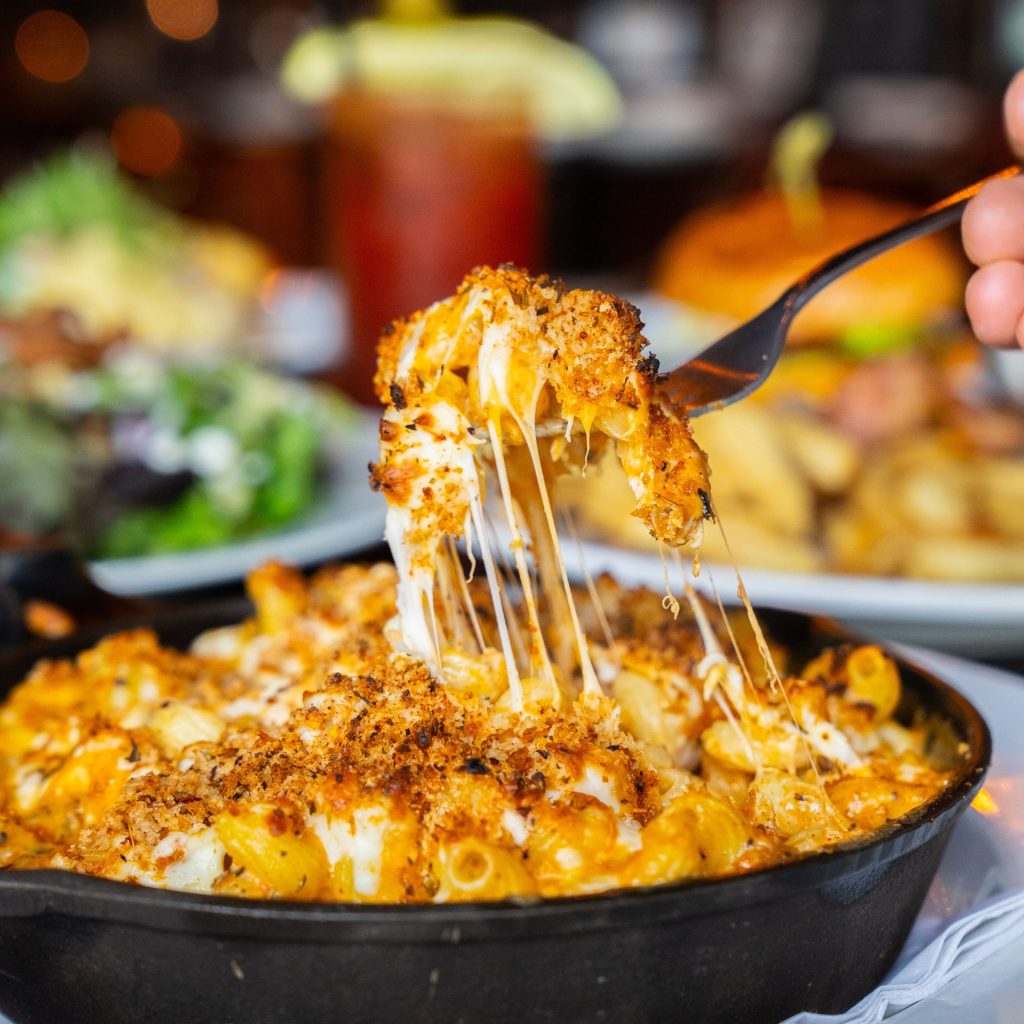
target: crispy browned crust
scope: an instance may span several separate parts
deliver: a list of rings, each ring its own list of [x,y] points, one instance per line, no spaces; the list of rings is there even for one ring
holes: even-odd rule
[[[379,898],[400,902],[432,900],[441,890],[443,851],[464,840],[483,843],[520,866],[514,892],[562,894],[595,878],[597,887],[663,880],[683,874],[749,871],[793,856],[776,833],[770,804],[753,795],[738,818],[749,778],[718,761],[686,783],[689,792],[750,839],[712,867],[670,865],[674,844],[688,842],[686,819],[672,823],[664,764],[621,723],[618,706],[604,695],[562,703],[534,702],[522,714],[511,711],[498,699],[439,683],[420,661],[390,654],[384,635],[394,611],[394,570],[386,565],[323,569],[308,582],[287,566],[268,565],[249,578],[257,613],[249,622],[204,636],[191,655],[164,649],[146,629],[114,635],[72,661],[42,663],[1,707],[0,867],[56,867],[158,886],[183,853],[165,840],[218,832],[225,818],[258,812],[269,836],[308,842],[316,816],[343,821],[358,808],[379,807],[404,836]],[[696,767],[707,730],[723,723],[719,705],[700,698],[699,663],[706,653],[688,610],[675,619],[662,611],[660,597],[646,590],[625,590],[605,576],[596,585],[615,640],[610,648],[595,643],[595,656],[650,681],[678,735],[677,749]],[[829,791],[858,827],[873,828],[929,798],[945,783],[930,769],[907,781],[901,773],[924,760],[881,753],[867,775],[820,762]],[[875,709],[849,698],[848,650],[820,658],[787,684],[791,704],[863,731],[873,729]],[[612,787],[621,816],[653,839],[636,857],[670,858],[651,875],[635,874],[622,859],[604,863],[599,835],[581,838],[588,827],[615,830],[608,806],[582,785],[594,771]],[[161,711],[177,701],[219,717],[224,734],[168,752],[155,725]],[[266,898],[282,894],[226,855],[202,890]],[[593,843],[593,860],[574,881],[563,878],[556,854],[561,843]],[[15,789],[32,780],[49,788],[34,809],[19,813]],[[712,794],[736,783],[740,800],[730,812]],[[517,846],[503,815],[521,818],[529,839]],[[782,692],[761,688],[758,707],[781,707]],[[582,591],[576,598],[589,629],[597,610]],[[308,898],[353,898],[327,884]],[[486,605],[479,582],[473,586],[482,614]]]
[[[532,277],[520,268],[502,264],[499,268],[477,267],[466,277],[453,297],[392,323],[379,339],[375,392],[382,403],[399,409],[416,403],[430,382],[398,372],[402,351],[425,320],[435,327],[447,312],[460,309],[475,293],[482,291],[511,300],[518,327],[536,337],[547,338],[554,347],[554,354],[543,369],[559,393],[603,405],[623,404],[633,409],[640,405],[642,382],[651,383],[658,366],[642,356],[646,343],[638,310],[628,302],[596,290],[566,289],[563,283],[544,276]],[[470,348],[457,352],[446,369],[465,369],[474,353]],[[499,304],[498,316],[507,315]]]
[[[649,399],[657,364],[643,357],[643,349],[649,344],[642,333],[643,325],[638,310],[628,302],[599,291],[572,290],[564,293],[547,318],[545,329],[555,346],[558,357],[549,364],[549,375],[559,396],[573,396],[603,407],[621,405],[631,409],[639,408],[644,398]]]
[[[662,542],[674,546],[695,543],[702,518],[712,518],[706,459],[694,441],[682,410],[657,393],[658,361],[648,353],[638,310],[627,302],[600,291],[568,289],[561,283],[504,265],[496,269],[481,266],[468,275],[454,296],[393,324],[380,340],[376,391],[393,416],[382,423],[382,460],[371,471],[371,484],[397,506],[415,504],[433,532],[460,534],[466,511],[465,499],[438,493],[438,480],[417,479],[420,462],[409,454],[414,441],[404,437],[392,414],[428,407],[434,401],[453,402],[483,437],[490,414],[478,407],[474,381],[485,325],[496,325],[511,332],[518,354],[536,353],[530,369],[543,383],[535,414],[538,421],[553,418],[577,421],[589,438],[592,428],[619,437],[619,453],[629,476],[640,488],[634,513]],[[521,424],[514,416],[501,415],[503,444],[522,443]],[[443,516],[447,525],[438,529],[437,517]]]
[[[165,866],[151,851],[169,835],[212,824],[217,815],[256,804],[275,806],[283,816],[281,827],[301,831],[303,817],[376,802],[388,807],[391,818],[415,823],[419,855],[403,875],[406,900],[428,900],[438,887],[430,866],[438,845],[472,837],[507,845],[489,810],[499,800],[527,819],[549,791],[572,786],[585,765],[601,765],[629,788],[618,794],[627,813],[643,826],[661,807],[656,773],[606,705],[580,702],[565,710],[539,706],[525,716],[498,712],[477,697],[444,688],[420,662],[387,654],[383,627],[395,609],[391,567],[345,567],[322,571],[307,584],[290,568],[271,563],[254,573],[249,582],[257,616],[239,628],[244,647],[263,651],[260,661],[234,654],[219,660],[162,649],[150,631],[115,634],[72,662],[43,663],[4,705],[0,722],[49,734],[51,759],[38,761],[42,771],[58,769],[73,749],[93,736],[120,739],[119,756],[134,766],[113,803],[98,818],[87,813],[97,798],[95,788],[89,800],[69,800],[56,818],[47,813],[22,821],[2,817],[20,836],[14,867],[43,866],[50,863],[92,874],[133,879],[135,871],[159,872]],[[302,688],[301,700],[279,728],[240,717],[220,741],[191,744],[184,759],[166,756],[146,724],[126,729],[117,723],[115,690],[145,679],[155,688],[149,703],[154,710],[177,700],[217,710],[258,690],[262,672],[285,673]],[[267,896],[264,887],[225,868],[218,889]],[[334,644],[358,672],[329,671],[339,656]],[[67,743],[56,734],[56,715],[68,724]],[[328,643],[317,626],[336,628]],[[124,836],[131,837],[131,859],[125,857]]]
[[[644,493],[631,513],[646,525],[653,537],[671,546],[679,546],[693,542],[694,523],[713,519],[709,484],[710,472],[705,455],[693,440],[690,427],[686,420],[666,413],[661,406],[652,405],[648,430],[645,437],[636,444],[619,443],[619,451],[624,465],[643,481]]]

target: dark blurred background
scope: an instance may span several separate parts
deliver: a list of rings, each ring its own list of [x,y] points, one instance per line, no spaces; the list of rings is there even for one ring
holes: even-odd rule
[[[1024,2],[1020,0],[599,0],[550,3],[509,1],[455,4],[458,13],[507,13],[529,18],[591,50],[609,69],[625,97],[628,114],[618,131],[583,143],[546,148],[547,197],[545,269],[642,277],[657,243],[680,214],[716,196],[759,181],[772,134],[793,111],[816,106],[833,117],[837,137],[821,171],[824,181],[863,185],[919,201],[933,197],[1006,159],[999,129],[998,95],[1015,68],[1024,63]],[[142,180],[154,196],[178,210],[235,224],[263,239],[286,265],[317,265],[326,249],[319,209],[323,129],[312,111],[286,101],[277,84],[280,60],[294,38],[310,26],[377,14],[376,4],[276,0],[63,0],[53,8],[15,0],[0,8],[0,180],[59,145],[90,136],[110,138],[123,168]]]
[[[641,307],[654,352],[677,361],[768,302],[814,263],[1011,162],[1001,126],[1000,95],[1024,59],[1024,0],[388,0],[350,4],[335,0],[5,0],[0,18],[0,552],[73,541],[90,556],[125,560],[129,577],[100,584],[125,595],[235,580],[252,565],[244,554],[200,580],[184,560],[171,581],[131,567],[136,556],[225,546],[275,529],[303,540],[304,516],[327,516],[333,530],[314,554],[325,559],[381,537],[381,509],[364,484],[377,427],[346,400],[376,409],[376,342],[391,321],[451,294],[472,266],[509,261],[628,297]],[[822,297],[837,311],[809,327],[756,403],[744,404],[719,446],[709,440],[717,495],[740,564],[790,572],[835,572],[1008,583],[1024,581],[1024,367],[1019,354],[989,352],[972,338],[962,312],[967,263],[955,233],[883,262]],[[1010,595],[989,639],[960,622],[958,598],[909,637],[952,646],[965,636],[973,653],[1021,652],[1020,600]],[[600,491],[582,493],[580,510],[612,508]],[[582,524],[607,539],[608,525]],[[343,529],[361,523],[358,543]]]

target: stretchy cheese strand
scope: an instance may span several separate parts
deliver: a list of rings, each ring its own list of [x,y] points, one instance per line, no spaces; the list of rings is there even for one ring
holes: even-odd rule
[[[578,563],[596,616],[604,639],[609,648],[613,646],[614,640],[608,619],[594,580],[587,564],[584,552],[571,510],[567,506],[561,513],[568,532],[576,547]]]
[[[479,497],[473,496],[470,505],[471,513],[484,564],[485,574],[489,588],[503,655],[507,665],[507,671],[512,707],[517,711],[522,709],[522,688],[505,614],[499,580],[485,526],[484,512]]]
[[[561,554],[558,537],[538,449],[536,433],[533,424],[527,425],[517,420],[532,462],[540,493],[544,516],[554,547],[563,588],[569,610],[575,641],[577,646],[584,694],[600,694],[602,690],[592,663],[588,645],[579,621],[577,610],[572,596],[571,587]]]
[[[492,419],[488,424],[495,467],[501,496],[511,537],[511,548],[526,610],[530,640],[531,670],[534,662],[541,679],[553,689],[555,682],[550,660],[541,628],[529,570],[524,551],[524,541],[513,503],[506,465],[502,449],[502,441],[499,425]]]

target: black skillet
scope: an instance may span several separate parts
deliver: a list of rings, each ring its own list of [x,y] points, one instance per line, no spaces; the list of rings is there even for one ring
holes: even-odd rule
[[[948,685],[909,663],[901,663],[907,714],[916,706],[943,714],[967,744],[968,752],[953,786],[914,816],[870,842],[746,876],[549,901],[385,907],[252,901],[153,890],[59,871],[0,871],[0,1009],[18,1024],[133,1022],[140,1024],[375,1024],[396,1021],[429,1024],[533,1024],[539,1022],[774,1024],[796,1011],[842,1012],[878,984],[894,962],[924,899],[954,825],[980,786],[992,753],[988,728],[972,705]],[[792,613],[765,612],[767,626],[799,658],[846,637],[828,622]],[[164,616],[154,624],[165,642],[185,646],[199,631],[241,618],[246,606],[236,603]],[[0,655],[0,696],[20,679],[38,656],[64,657],[99,638],[97,631]]]

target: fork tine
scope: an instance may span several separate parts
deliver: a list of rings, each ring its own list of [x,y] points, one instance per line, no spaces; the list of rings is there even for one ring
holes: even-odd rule
[[[776,364],[784,346],[786,331],[793,313],[784,297],[749,321],[743,324],[661,379],[659,389],[662,395],[685,408],[690,418],[724,406],[744,397],[760,386]]]

